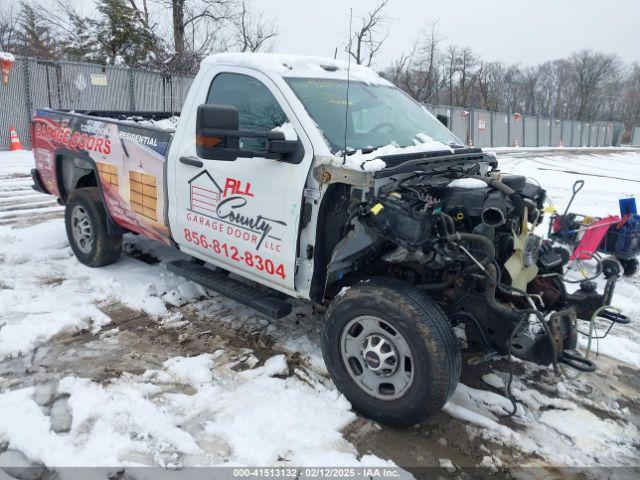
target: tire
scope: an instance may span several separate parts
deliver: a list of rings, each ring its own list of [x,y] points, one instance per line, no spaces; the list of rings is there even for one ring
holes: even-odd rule
[[[67,201],[65,211],[65,221],[67,236],[71,247],[76,257],[81,263],[90,267],[100,267],[115,263],[120,257],[122,250],[122,235],[110,235],[107,226],[107,214],[102,203],[98,187],[87,187],[74,190],[70,195]]]
[[[562,259],[562,265],[563,267],[569,263],[571,255],[571,251],[570,251],[566,248],[562,246],[555,246],[557,247],[553,247],[553,251],[557,253]]]
[[[619,277],[621,275],[623,268],[620,262],[615,257],[609,256],[603,259],[601,263],[603,276],[608,279],[615,275]]]
[[[337,387],[351,403],[354,409],[367,417],[384,424],[397,427],[409,426],[418,423],[439,412],[456,388],[460,376],[461,358],[459,346],[447,316],[431,298],[407,284],[398,280],[381,278],[361,282],[336,297],[328,309],[322,336],[322,348],[324,360],[330,374]],[[395,361],[396,369],[394,373],[372,371],[373,367],[382,368],[389,359],[372,364],[369,339],[376,336],[385,337],[378,344],[384,347],[383,343],[388,340],[399,360]],[[381,382],[377,388],[367,390],[358,379],[364,381],[365,377]],[[350,355],[347,351],[347,345],[353,345],[355,349],[364,348],[358,354]],[[398,391],[383,382],[394,380],[399,384]],[[375,333],[367,336],[367,332],[376,327],[382,328],[381,335]],[[407,376],[411,377],[409,383],[402,388]],[[409,362],[402,352],[409,352]],[[358,377],[359,369],[363,373]]]
[[[639,266],[639,262],[637,258],[633,258],[628,260],[619,260],[623,268],[625,276],[631,276],[635,275],[638,271]]]

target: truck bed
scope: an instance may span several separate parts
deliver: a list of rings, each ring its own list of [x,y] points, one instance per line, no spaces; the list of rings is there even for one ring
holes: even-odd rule
[[[174,128],[166,128],[170,118],[175,117],[174,112],[160,112],[66,111],[46,109],[36,111],[32,120],[32,140],[37,172],[46,191],[65,200],[65,181],[61,180],[65,173],[64,160],[72,160],[92,170],[99,184],[104,202],[112,220],[118,225],[128,230],[168,243],[170,238],[166,210],[166,192],[165,188],[166,158]]]

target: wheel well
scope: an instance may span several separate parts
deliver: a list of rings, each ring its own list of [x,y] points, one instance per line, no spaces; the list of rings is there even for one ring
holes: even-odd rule
[[[337,183],[329,186],[323,198],[318,215],[316,234],[316,243],[314,251],[314,271],[310,293],[311,300],[319,302],[323,299],[325,292],[325,285],[327,277],[327,268],[334,249],[344,234],[344,227],[349,215],[348,207],[350,190],[347,185]]]
[[[66,202],[70,194],[77,188],[90,187],[99,187],[97,177],[92,163],[88,160],[80,157],[60,154],[56,156],[56,163],[57,181],[62,200]]]
[[[61,199],[65,203],[72,192],[78,188],[93,187],[98,187],[102,201],[104,202],[102,188],[98,180],[98,176],[95,165],[91,159],[74,153],[65,153],[56,154],[56,163],[57,181]],[[107,217],[107,227],[108,231],[111,235],[122,234],[128,231],[116,223],[112,217],[106,205],[105,209]]]

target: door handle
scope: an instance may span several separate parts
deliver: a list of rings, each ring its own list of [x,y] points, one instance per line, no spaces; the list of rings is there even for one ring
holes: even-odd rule
[[[189,156],[185,157],[180,157],[179,160],[181,163],[195,167],[200,168],[204,167],[203,166],[203,162],[197,158],[192,156]]]

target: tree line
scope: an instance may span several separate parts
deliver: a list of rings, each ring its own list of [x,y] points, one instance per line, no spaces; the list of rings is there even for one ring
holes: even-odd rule
[[[629,127],[640,124],[640,63],[625,64],[615,55],[586,50],[577,52],[568,57],[528,66],[485,60],[471,49],[448,42],[439,34],[437,22],[426,24],[406,51],[385,68],[377,63],[394,22],[388,14],[390,0],[379,0],[369,11],[355,16],[351,36],[343,41],[344,52],[356,63],[371,66],[420,102],[590,121],[601,120],[621,120]],[[43,59],[61,59],[127,66],[160,71],[194,74],[202,58],[208,54],[223,51],[271,51],[279,33],[275,21],[256,9],[251,0],[92,0],[96,10],[83,15],[70,0],[47,0],[46,5],[35,0],[15,2],[0,5],[0,50]],[[339,47],[327,44],[328,53],[335,57]]]
[[[0,5],[0,49],[20,55],[49,60],[57,59],[134,67],[158,71],[193,74],[197,71],[200,60],[210,53],[225,51],[247,51],[270,50],[277,33],[274,21],[253,9],[250,0],[95,0],[81,3],[70,0],[24,0],[19,2],[10,0]],[[96,10],[83,15],[78,7],[92,4]]]

